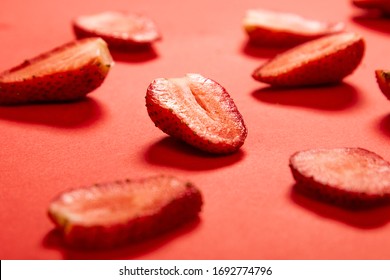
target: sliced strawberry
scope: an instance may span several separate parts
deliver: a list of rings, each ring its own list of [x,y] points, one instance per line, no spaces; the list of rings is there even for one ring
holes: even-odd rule
[[[145,16],[136,14],[127,13],[112,11],[108,11],[97,14],[80,16],[73,20],[73,28],[75,33],[78,38],[91,37],[101,37],[107,42],[110,48],[125,49],[131,49],[150,46],[150,44],[160,39],[161,36],[154,22],[149,18]]]
[[[341,81],[345,77],[349,75],[355,70],[362,60],[365,50],[365,43],[363,39],[360,35],[353,33],[346,32],[327,36],[304,43],[276,56],[255,70],[252,75],[254,79],[275,86],[306,86],[336,83]]]
[[[373,205],[390,201],[390,164],[377,154],[361,148],[335,148],[331,149],[315,149],[297,152],[290,157],[290,166],[293,176],[297,183],[297,189],[307,194],[315,196],[320,199],[343,206],[354,207]]]
[[[163,233],[179,226],[197,217],[202,205],[202,197],[200,191],[191,183],[166,175],[161,175],[137,180],[127,180],[101,184],[70,190],[61,194],[51,202],[48,211],[49,216],[59,230],[63,233],[64,241],[72,247],[95,249],[116,247],[131,242],[143,240]]]
[[[197,74],[187,74],[185,77],[168,79],[164,78],[155,79],[148,87],[146,97],[146,105],[148,113],[150,117],[157,127],[167,134],[180,139],[200,149],[208,152],[221,154],[234,152],[242,146],[247,135],[247,130],[242,117],[237,108],[233,100],[227,92],[221,85],[214,81]]]
[[[101,85],[108,73],[110,68],[113,64],[112,58],[105,42],[99,38],[91,38],[82,40],[71,42],[29,60],[24,61],[22,64],[0,74],[0,104],[18,104],[34,102],[71,101],[80,99]]]
[[[384,16],[390,16],[390,1],[388,0],[352,0],[352,4],[356,6],[357,7],[368,10],[378,10],[382,12]]]
[[[270,47],[291,47],[302,43],[311,40],[330,34],[341,32],[346,28],[343,22],[331,23],[308,19],[292,13],[287,13],[261,9],[251,9],[247,11],[243,21],[243,26],[249,38],[250,43],[261,46]]]
[[[386,98],[390,100],[390,70],[385,70],[379,69],[375,71],[376,80],[379,87],[381,91],[386,97]]]

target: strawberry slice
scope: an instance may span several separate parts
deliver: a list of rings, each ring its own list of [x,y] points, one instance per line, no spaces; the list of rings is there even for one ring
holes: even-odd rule
[[[290,13],[279,12],[261,9],[248,9],[243,21],[243,26],[249,38],[249,42],[259,46],[272,47],[291,47],[302,43],[311,40],[327,35],[344,31],[345,27],[345,24],[341,22],[333,23],[307,19],[296,14]]]
[[[214,81],[197,74],[187,74],[185,77],[168,79],[164,78],[155,79],[148,87],[146,97],[146,105],[148,113],[150,117],[157,127],[167,134],[180,139],[193,146],[210,153],[223,154],[234,152],[242,146],[247,135],[247,130],[242,117],[237,108],[233,100],[227,92],[221,85]]]
[[[56,226],[62,233],[66,244],[75,248],[96,249],[112,248],[159,235],[175,228],[197,217],[202,205],[202,197],[200,191],[191,183],[166,175],[161,175],[135,180],[126,180],[94,185],[67,191],[61,194],[50,203],[48,211],[49,216]]]
[[[157,29],[156,24],[149,18],[143,15],[112,11],[109,11],[96,14],[79,16],[73,20],[73,28],[75,33],[78,38],[91,37],[101,37],[107,42],[110,48],[123,49],[131,50],[132,49],[148,47],[154,42],[160,39],[161,35]]]
[[[357,7],[368,10],[379,10],[385,16],[390,16],[390,1],[388,0],[352,0],[352,4]]]
[[[286,51],[278,55],[256,69],[252,75],[254,79],[275,86],[282,86],[286,87],[299,86],[305,86],[327,84],[338,83],[345,77],[349,75],[355,70],[362,60],[365,50],[365,43],[362,37],[356,33],[344,32],[337,34],[327,36],[307,42]]]
[[[296,188],[306,194],[313,195],[320,199],[343,206],[350,207],[371,206],[390,201],[390,163],[386,161],[378,155],[370,151],[360,148],[334,148],[330,149],[314,149],[297,152],[291,156],[289,164],[293,176],[297,183]]]
[[[386,97],[386,98],[390,100],[390,70],[385,70],[379,69],[375,71],[376,80],[379,87],[381,91]]]
[[[113,64],[113,60],[105,42],[99,38],[91,38],[82,40],[71,42],[31,59],[25,61],[21,64],[9,70],[0,73],[0,104],[6,105],[36,102],[65,101],[71,101],[80,99],[101,85]]]

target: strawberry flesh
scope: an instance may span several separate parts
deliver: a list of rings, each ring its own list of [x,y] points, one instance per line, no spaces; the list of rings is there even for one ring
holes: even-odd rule
[[[157,127],[167,134],[180,139],[195,147],[210,153],[223,154],[234,152],[242,146],[247,135],[247,130],[242,117],[237,108],[233,100],[227,92],[221,85],[214,81],[197,74],[187,74],[185,77],[168,79],[164,78],[155,79],[148,87],[146,97],[146,105],[148,113],[150,117]]]
[[[365,44],[363,39],[359,34],[348,32],[345,32],[333,35],[330,35],[310,41],[283,52],[259,67],[252,74],[253,78],[261,82],[269,84],[273,86],[283,86],[287,87],[296,86],[305,86],[331,84],[339,82],[354,71],[360,63],[363,57],[365,50]]]
[[[294,14],[261,9],[251,9],[246,12],[243,22],[244,29],[248,35],[250,43],[260,46],[271,47],[291,47],[302,43],[311,40],[327,35],[342,32],[345,28],[345,24],[341,22],[335,23],[323,22],[315,20],[307,19],[298,15]]]
[[[66,244],[72,247],[94,249],[112,248],[129,243],[153,237],[175,228],[197,217],[202,205],[202,197],[200,191],[191,183],[180,180],[172,176],[160,175],[141,179],[118,181],[69,190],[61,194],[50,203],[48,215],[62,233]]]
[[[378,155],[370,151],[360,148],[335,148],[331,149],[315,149],[297,152],[290,157],[289,165],[293,175],[297,183],[296,188],[306,194],[317,196],[315,197],[341,206],[354,207],[374,205],[390,201],[390,163],[386,161]]]
[[[150,44],[162,38],[154,22],[149,18],[142,15],[112,11],[108,11],[97,14],[80,16],[73,20],[73,28],[75,33],[78,38],[91,37],[97,36],[103,38],[108,44],[110,48],[121,49],[130,49],[140,47],[150,46]]]
[[[0,104],[8,105],[35,102],[66,101],[71,101],[80,99],[101,85],[108,73],[113,61],[106,44],[101,38],[90,38],[82,40],[71,42],[55,49],[28,60],[17,66],[0,74]]]
[[[386,98],[390,100],[390,72],[389,70],[385,70],[379,69],[375,71],[376,80],[379,87],[381,91],[386,97]]]

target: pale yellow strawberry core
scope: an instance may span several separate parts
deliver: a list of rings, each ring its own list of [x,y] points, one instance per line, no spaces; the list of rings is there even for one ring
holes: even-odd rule
[[[42,77],[49,74],[65,72],[80,69],[84,66],[91,64],[98,64],[102,72],[108,72],[109,68],[114,63],[106,43],[101,38],[90,38],[71,43],[41,55],[25,62],[25,66],[20,68],[19,70],[7,72],[0,76],[0,82],[11,82],[22,81],[28,79],[32,79],[36,77]]]
[[[249,11],[248,9],[244,18],[243,25],[247,31],[254,30],[258,28],[280,32],[295,33],[308,35],[315,34],[325,33],[338,32],[342,31],[345,27],[343,23],[333,23],[323,22],[315,20],[307,19],[295,14],[289,13],[278,12],[269,10],[257,9],[250,9]]]

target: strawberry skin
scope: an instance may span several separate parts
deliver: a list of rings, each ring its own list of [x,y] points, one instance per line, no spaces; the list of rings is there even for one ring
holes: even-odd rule
[[[249,38],[249,42],[257,46],[268,47],[292,47],[307,41],[312,40],[327,35],[342,32],[345,28],[345,24],[341,22],[333,23],[324,22],[308,19],[292,13],[277,12],[269,10],[259,9],[248,9],[243,21],[243,27]]]
[[[381,91],[386,97],[386,98],[390,100],[390,70],[385,70],[379,69],[375,71],[376,80],[379,87]]]
[[[247,135],[247,130],[242,117],[237,108],[233,100],[224,88],[218,83],[199,74],[187,74],[185,77],[168,79],[164,78],[155,79],[148,87],[146,95],[146,105],[149,116],[156,126],[164,132],[169,135],[182,140],[193,146],[210,153],[221,154],[225,154],[234,152],[240,148],[243,144]]]
[[[256,80],[274,86],[286,87],[307,86],[331,84],[337,83],[353,72],[361,62],[365,51],[365,43],[362,37],[356,33],[344,32],[334,35],[330,35],[301,44],[278,55],[259,67],[253,72],[252,77]]]
[[[352,207],[371,206],[390,201],[390,163],[386,161],[378,155],[370,151],[360,148],[337,148],[327,149],[314,149],[297,152],[290,157],[289,165],[293,176],[297,183],[296,187],[298,191],[325,201],[346,207]]]
[[[172,176],[164,175],[159,175],[135,180],[126,180],[94,185],[67,191],[61,194],[50,203],[48,213],[50,218],[62,233],[65,243],[69,246],[84,249],[105,249],[112,248],[153,237],[162,234],[179,226],[197,217],[203,204],[201,193],[192,183],[180,180]]]
[[[113,64],[113,60],[105,42],[99,38],[90,38],[71,42],[31,59],[25,61],[21,64],[4,72],[0,73],[0,104],[5,105],[9,105],[38,102],[69,101],[77,100],[82,98],[102,84]]]
[[[156,24],[149,18],[143,15],[128,13],[113,11],[108,11],[96,14],[79,16],[73,20],[73,30],[78,38],[93,37],[102,37],[112,49],[127,50],[131,50],[142,49],[151,45],[152,43],[161,39],[161,35],[158,30]]]

